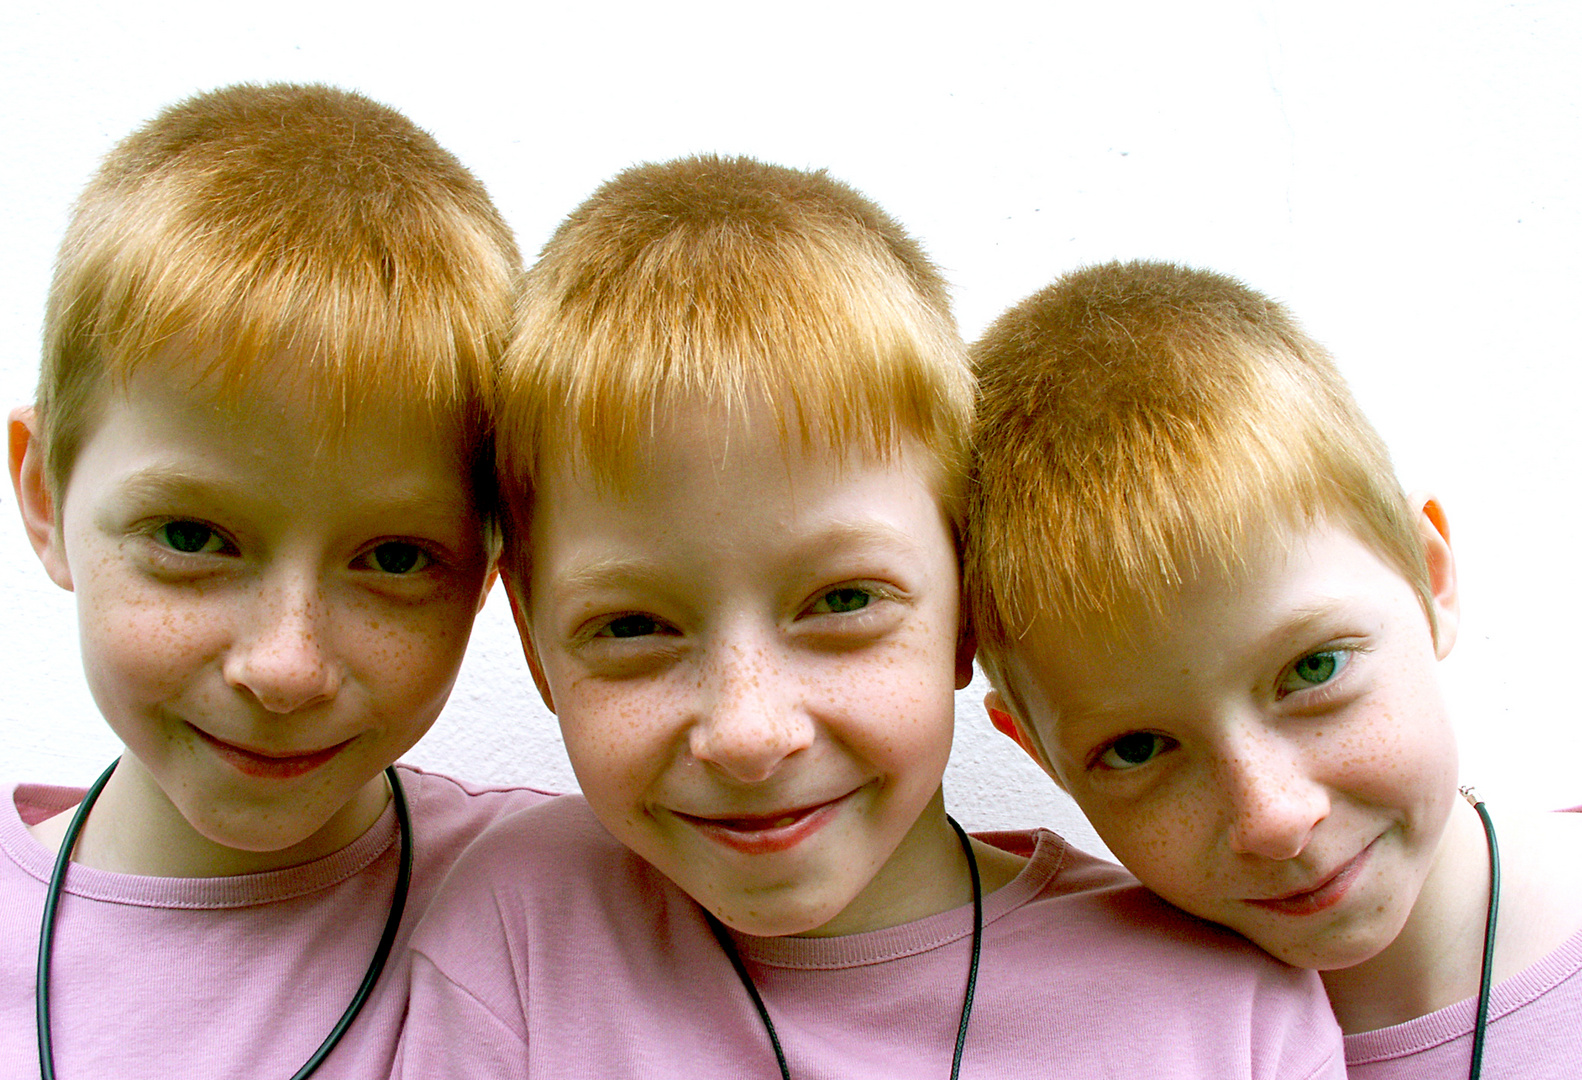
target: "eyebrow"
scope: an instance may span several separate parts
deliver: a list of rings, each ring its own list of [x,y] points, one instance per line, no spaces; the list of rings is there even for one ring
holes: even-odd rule
[[[900,552],[915,550],[918,546],[916,538],[910,533],[886,522],[868,519],[856,520],[836,520],[824,523],[817,530],[798,540],[784,561],[795,564],[805,564],[825,553],[856,548],[877,548]],[[558,574],[549,591],[552,595],[563,597],[586,591],[654,580],[662,573],[662,565],[656,560],[644,557],[614,556],[593,556],[581,560]]]
[[[1263,636],[1262,642],[1271,645],[1308,633],[1334,618],[1338,607],[1344,602],[1341,598],[1328,598],[1297,606],[1290,611]]]
[[[123,478],[117,486],[121,495],[134,500],[153,498],[167,498],[175,495],[198,494],[213,490],[218,486],[213,480],[180,466],[156,464],[145,467]]]
[[[874,547],[910,551],[919,548],[918,539],[914,534],[881,520],[867,518],[854,520],[836,519],[825,523],[815,531],[800,540],[795,550],[798,558],[804,560],[813,553],[848,547]]]
[[[133,503],[188,498],[251,499],[260,494],[255,486],[234,483],[222,477],[204,474],[181,465],[155,463],[124,476],[117,486],[122,499]],[[467,512],[467,500],[448,497],[436,498],[418,488],[402,486],[387,490],[361,493],[358,500],[358,512],[371,516],[393,513],[433,513],[436,518],[450,519]],[[466,487],[464,483],[457,489],[465,495]]]
[[[644,558],[609,556],[584,559],[558,574],[548,591],[553,595],[562,597],[600,588],[605,588],[652,578],[658,572],[658,562]]]

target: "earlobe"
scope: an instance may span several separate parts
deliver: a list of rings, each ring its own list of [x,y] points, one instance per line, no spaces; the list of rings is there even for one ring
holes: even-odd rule
[[[1448,655],[1455,641],[1459,622],[1459,597],[1453,553],[1450,544],[1448,522],[1443,509],[1434,496],[1414,493],[1409,503],[1418,513],[1418,526],[1428,571],[1428,581],[1434,618],[1436,655],[1441,659]]]
[[[64,589],[71,590],[73,586],[45,467],[45,448],[36,412],[33,407],[21,407],[11,411],[8,426],[9,462],[10,474],[24,528],[31,544],[50,577]]]
[[[531,675],[545,705],[551,713],[556,712],[552,694],[536,650],[529,627],[527,603],[515,586],[513,574],[508,570],[500,570],[515,624],[518,630],[523,650]]]

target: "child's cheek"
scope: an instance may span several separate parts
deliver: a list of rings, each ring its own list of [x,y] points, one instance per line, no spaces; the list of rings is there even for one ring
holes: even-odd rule
[[[180,591],[148,586],[121,575],[77,575],[80,629],[85,667],[96,697],[104,693],[132,692],[141,698],[165,699],[181,692],[192,678],[194,671],[219,655],[228,632],[229,619],[222,606],[205,596],[185,595]]]
[[[1148,887],[1176,905],[1200,913],[1204,898],[1214,892],[1214,833],[1223,814],[1216,804],[1218,796],[1210,789],[1196,790],[1186,784],[1186,789],[1160,794],[1141,802],[1095,797],[1090,790],[1079,802],[1112,854]]]

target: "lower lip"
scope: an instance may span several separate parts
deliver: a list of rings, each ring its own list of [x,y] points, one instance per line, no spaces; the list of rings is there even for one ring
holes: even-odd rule
[[[1368,861],[1373,845],[1371,844],[1342,867],[1336,874],[1316,889],[1280,899],[1252,900],[1246,901],[1251,905],[1278,914],[1292,916],[1310,915],[1327,909],[1339,903],[1347,894]]]
[[[292,756],[276,757],[259,754],[220,740],[195,727],[194,731],[219,757],[240,772],[248,776],[270,779],[290,779],[312,772],[332,760],[349,744],[351,740],[308,754]]]
[[[842,797],[809,809],[762,820],[762,824],[744,819],[735,819],[730,825],[715,819],[695,817],[677,812],[676,815],[713,841],[738,852],[749,855],[771,854],[792,849],[815,834],[835,818],[848,796]]]

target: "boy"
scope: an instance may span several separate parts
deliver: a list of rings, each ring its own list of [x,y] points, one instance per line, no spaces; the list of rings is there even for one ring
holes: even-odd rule
[[[504,568],[530,668],[561,728],[585,798],[515,816],[479,839],[414,941],[414,985],[401,1059],[404,1077],[819,1076],[1340,1076],[1338,1038],[1314,978],[1268,961],[1227,934],[1170,911],[1115,868],[1083,857],[1046,832],[968,841],[946,817],[940,783],[952,736],[954,690],[970,678],[971,643],[959,631],[955,526],[973,387],[940,277],[914,242],[871,202],[830,178],[739,159],[701,158],[633,168],[606,185],[562,224],[533,272],[502,386],[500,450],[508,523]]]
[[[7,912],[0,1074],[65,1076],[288,1077],[329,1048],[320,1077],[388,1076],[406,993],[405,940],[458,851],[492,818],[541,800],[532,790],[477,791],[414,769],[384,772],[432,723],[447,697],[493,569],[485,412],[520,275],[516,245],[480,185],[456,160],[401,115],[358,95],[317,86],[232,86],[171,107],[114,149],[81,198],[64,241],[49,301],[38,403],[10,417],[10,469],[27,534],[51,578],[76,594],[89,687],[126,751],[94,793],[18,784],[0,826],[0,908]],[[337,1048],[328,1038],[366,976],[374,989]],[[65,876],[58,911],[43,921],[46,893]],[[42,926],[49,973],[35,989]],[[395,952],[380,975],[381,936]],[[51,1013],[35,1034],[35,1001]]]
[[[1403,496],[1382,443],[1356,407],[1332,362],[1280,306],[1225,277],[1165,264],[1102,265],[1072,275],[1005,314],[974,349],[981,390],[966,556],[968,591],[995,719],[1073,796],[1118,859],[1169,902],[1237,930],[1288,963],[1320,970],[1344,1030],[1351,1077],[1454,1077],[1471,1069],[1494,833],[1457,794],[1455,744],[1433,669],[1455,640],[1458,597],[1444,514],[1432,498]],[[1582,903],[1582,817],[1498,813],[1504,868],[1483,1076],[1574,1078],[1582,1067]]]

